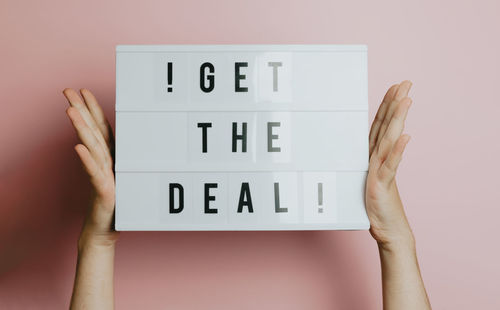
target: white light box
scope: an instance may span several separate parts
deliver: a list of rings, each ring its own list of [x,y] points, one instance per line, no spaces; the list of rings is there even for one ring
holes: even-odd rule
[[[116,205],[115,226],[117,230],[294,230],[369,229],[364,202],[364,189],[368,166],[368,131],[367,52],[365,45],[120,45],[116,49]]]

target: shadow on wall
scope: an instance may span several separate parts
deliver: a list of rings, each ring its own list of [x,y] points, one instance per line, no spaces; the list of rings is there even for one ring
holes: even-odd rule
[[[74,222],[75,217],[83,216],[87,201],[86,196],[90,189],[84,177],[71,144],[68,134],[66,139],[52,137],[40,142],[38,147],[28,150],[26,154],[20,155],[9,162],[13,163],[2,172],[2,185],[0,192],[2,199],[0,234],[0,276],[26,259],[33,259],[38,251],[45,249],[65,231],[68,222]]]
[[[167,266],[158,276],[167,277],[167,273],[192,280],[208,287],[221,276],[232,279],[252,277],[257,281],[249,285],[266,287],[269,283],[254,284],[262,280],[256,274],[291,271],[300,268],[304,278],[320,277],[319,281],[331,292],[331,306],[339,306],[339,300],[348,303],[344,308],[357,309],[373,309],[373,297],[359,280],[365,278],[359,249],[355,244],[355,240],[349,232],[307,232],[149,232],[123,233],[119,243],[117,259],[117,295],[133,286],[137,292],[137,273],[155,278],[155,270],[149,268]],[[74,268],[58,268],[61,259],[75,260],[70,256],[60,257],[58,253],[76,251],[76,240],[66,240],[60,237],[76,229],[75,225],[81,225],[88,201],[89,186],[76,154],[73,149],[76,139],[68,121],[54,127],[60,129],[47,134],[32,149],[27,148],[18,154],[13,149],[11,157],[4,160],[10,165],[2,168],[0,194],[2,201],[0,213],[0,299],[17,305],[19,294],[11,294],[10,290],[19,290],[23,283],[30,283],[30,290],[41,288],[40,294],[59,296],[58,305],[69,302],[71,288],[67,287],[73,280]],[[44,279],[51,278],[53,272],[67,273],[56,275],[55,279],[63,279],[64,285],[48,283]],[[17,267],[37,261],[29,271]],[[52,306],[33,301],[32,305],[44,309]],[[121,299],[130,301],[131,295],[124,295]],[[245,261],[244,267],[238,267],[237,262]],[[147,286],[148,279],[144,279],[143,285]],[[10,286],[12,280],[19,284]],[[300,282],[294,286],[308,285]],[[207,269],[207,259],[211,262]],[[302,268],[311,265],[312,269]],[[257,287],[248,290],[258,291]],[[171,289],[179,289],[174,285]]]
[[[32,125],[20,124],[26,127],[22,132],[23,136],[16,139],[29,142],[20,143],[13,149],[9,149],[7,157],[2,158],[0,196],[2,200],[0,211],[0,280],[3,273],[22,263],[26,259],[32,258],[39,251],[54,243],[69,227],[82,222],[88,203],[90,187],[73,146],[77,143],[76,135],[64,111],[69,106],[61,90],[52,89],[48,91],[43,88],[37,97],[42,110],[33,110],[29,116],[34,113],[37,120],[33,125],[29,120],[25,123]],[[114,96],[103,96],[103,101],[111,108]],[[22,106],[23,102],[14,103]],[[78,81],[74,84],[79,84],[84,81]],[[31,100],[31,98],[21,98],[25,100]]]
[[[174,309],[201,309],[200,304],[209,304],[212,309],[364,309],[380,309],[378,297],[382,294],[369,286],[370,281],[363,281],[369,277],[366,262],[362,259],[361,252],[367,253],[359,247],[359,236],[368,232],[290,231],[260,232],[122,232],[117,252],[116,277],[116,291],[126,297],[117,302],[117,308],[134,309],[148,304],[152,300],[159,302],[167,300]],[[139,294],[135,282],[150,285]],[[374,267],[379,268],[377,259]]]

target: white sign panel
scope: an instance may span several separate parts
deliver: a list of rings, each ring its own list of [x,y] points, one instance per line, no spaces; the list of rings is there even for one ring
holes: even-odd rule
[[[365,46],[351,45],[168,45],[153,46],[116,46],[116,212],[115,225],[117,230],[298,230],[321,229],[369,229],[369,224],[364,205],[364,188],[368,165],[367,53]]]

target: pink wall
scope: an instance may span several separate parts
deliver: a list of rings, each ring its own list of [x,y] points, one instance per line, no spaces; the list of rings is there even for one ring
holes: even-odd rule
[[[399,176],[401,191],[417,240],[422,271],[434,309],[499,309],[500,249],[498,238],[500,153],[500,104],[497,93],[500,83],[500,1],[329,1],[323,0],[183,1],[4,1],[0,2],[0,127],[0,309],[56,309],[68,307],[76,258],[75,245],[82,219],[88,185],[72,147],[77,141],[64,112],[66,103],[60,91],[65,87],[87,87],[94,91],[112,120],[114,105],[114,48],[115,44],[219,43],[367,43],[369,48],[370,109],[372,117],[385,90],[391,83],[405,79],[412,79],[414,103],[409,116],[407,130],[412,136]],[[367,232],[246,232],[123,233],[117,250],[116,277],[117,309],[124,309],[232,309],[381,309],[381,293],[379,264],[376,246]]]

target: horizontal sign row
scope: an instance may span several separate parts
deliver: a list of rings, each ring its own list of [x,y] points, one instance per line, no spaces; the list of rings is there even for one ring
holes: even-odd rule
[[[117,230],[184,230],[271,229],[307,229],[311,225],[310,229],[332,228],[342,228],[336,224],[368,228],[369,224],[364,210],[363,193],[366,172],[305,172],[201,173],[197,172],[185,173],[160,173],[118,172],[116,176],[117,188],[117,203],[121,207],[116,210]]]
[[[368,166],[367,112],[117,112],[116,117],[117,136],[116,141],[116,171],[273,171],[280,170],[316,171],[320,170],[366,171]]]
[[[285,111],[340,111],[367,110],[367,62],[366,49],[360,48],[356,51],[347,51],[337,50],[333,48],[316,51],[292,50],[287,52],[259,51],[245,51],[243,47],[238,51],[202,51],[182,52],[178,51],[148,52],[136,52],[118,51],[116,61],[116,76],[117,82],[116,95],[116,111]]]

